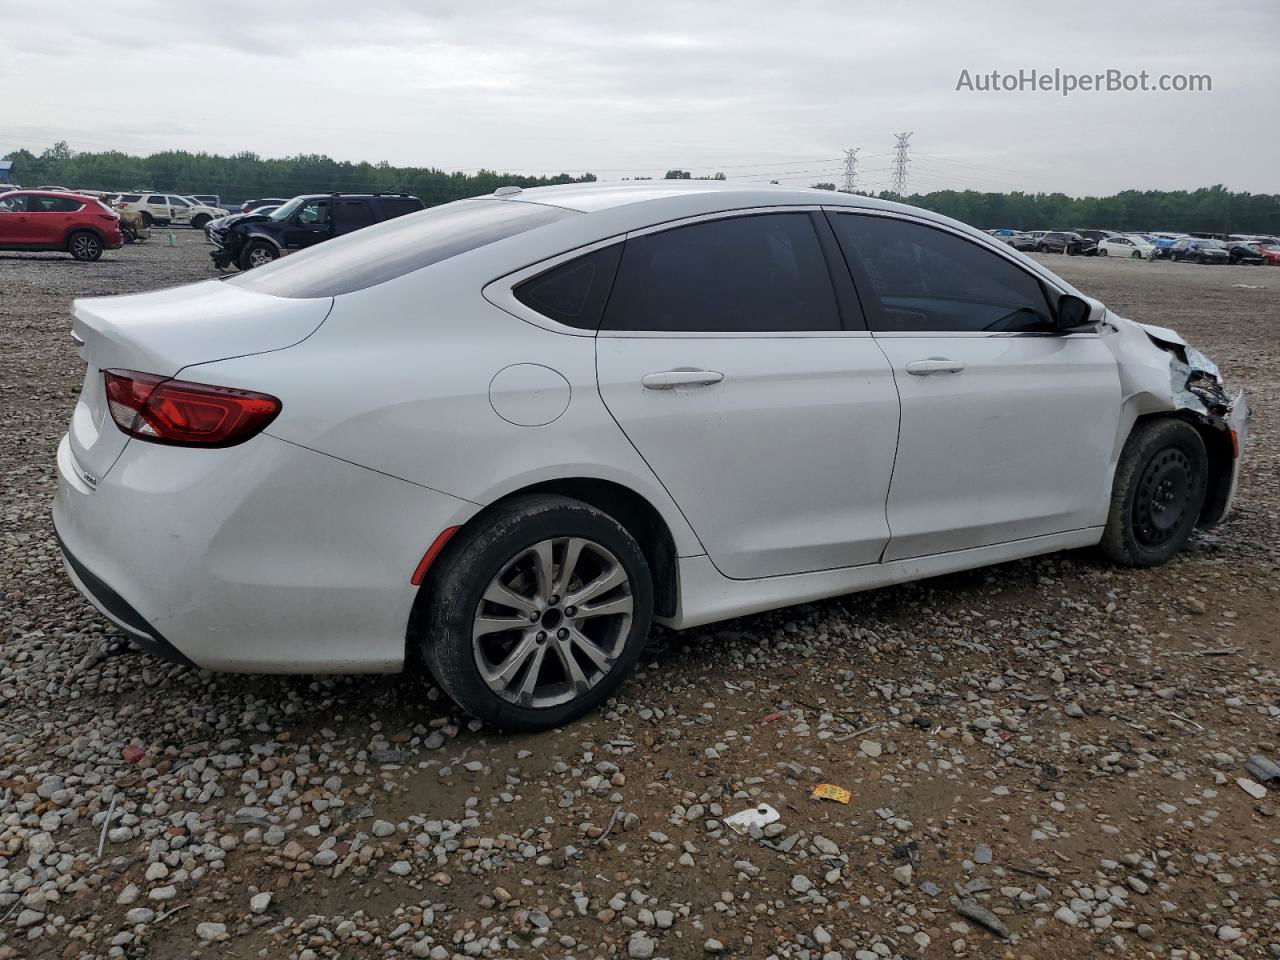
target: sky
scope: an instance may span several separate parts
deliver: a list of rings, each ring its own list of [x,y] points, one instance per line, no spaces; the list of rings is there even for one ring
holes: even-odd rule
[[[626,2],[444,0],[270,0],[101,0],[0,0],[0,153],[22,147],[36,152],[61,139],[80,150],[254,152],[265,157],[319,152],[337,158],[470,171],[481,168],[523,173],[593,172],[601,179],[662,175],[669,168],[800,186],[844,180],[844,150],[859,148],[855,187],[875,191],[892,186],[895,133],[911,131],[906,192],[951,189],[1051,191],[1101,195],[1125,189],[1188,189],[1220,183],[1233,190],[1278,193],[1280,3],[1264,0],[1027,3],[1008,0],[772,2]],[[1208,92],[957,90],[963,77],[1031,71],[1089,74],[1209,75]]]

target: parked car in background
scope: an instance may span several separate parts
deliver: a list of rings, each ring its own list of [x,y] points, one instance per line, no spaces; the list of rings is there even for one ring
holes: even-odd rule
[[[1183,239],[1183,235],[1166,233],[1155,233],[1146,235],[1155,248],[1155,256],[1158,260],[1171,258],[1173,248],[1179,240]]]
[[[1223,243],[1228,253],[1228,263],[1233,264],[1261,265],[1266,263],[1266,259],[1263,254],[1258,243],[1254,241],[1236,241],[1227,241]]]
[[[1122,236],[1119,232],[1095,229],[1078,229],[1073,231],[1086,239],[1093,241],[1096,245],[1107,239]]]
[[[1155,246],[1148,240],[1140,235],[1133,234],[1125,236],[1118,235],[1104,238],[1097,245],[1097,252],[1099,256],[1118,256],[1136,259],[1144,259],[1153,256],[1155,252]]]
[[[118,209],[139,214],[143,224],[148,227],[155,225],[170,225],[179,215],[175,210],[170,195],[151,192],[132,192],[119,194],[114,204]],[[183,207],[187,206],[184,202]]]
[[[1035,251],[1037,248],[1037,240],[1028,234],[1019,232],[1016,232],[1011,235],[999,238],[1015,249],[1025,252]]]
[[[233,265],[244,271],[266,264],[290,251],[311,246],[374,224],[421,210],[425,207],[419,198],[403,194],[317,194],[296,197],[280,206],[268,216],[250,213],[208,234],[216,248],[210,255],[216,267],[223,269]]]
[[[79,261],[97,261],[105,250],[120,248],[124,242],[119,225],[119,215],[96,199],[72,193],[36,190],[0,193],[0,249],[30,251],[65,251]]]
[[[189,196],[204,206],[216,208],[221,208],[223,205],[219,196],[215,194],[194,194]]]
[[[1258,245],[1259,252],[1263,257],[1266,264],[1271,265],[1280,266],[1280,243],[1272,243],[1260,242]]]
[[[1227,394],[1216,367],[1172,331],[1126,320],[996,239],[938,214],[850,193],[663,182],[552,186],[459,201],[363,229],[237,276],[149,293],[75,300],[71,325],[87,370],[68,432],[58,448],[53,522],[72,583],[140,645],[208,670],[311,673],[395,671],[422,662],[457,704],[501,730],[559,727],[606,701],[639,661],[653,621],[680,630],[793,604],[1055,551],[1096,546],[1115,563],[1145,568],[1169,561],[1196,528],[1227,515],[1247,442],[1247,401]],[[324,197],[303,197],[281,209],[295,212]]]
[[[274,205],[278,206],[288,202],[288,198],[262,198],[243,201],[238,212],[247,213],[264,205]]]
[[[1043,230],[1034,230],[1032,231],[1027,231],[1025,235],[1029,237],[1034,241],[1039,241],[1044,235],[1051,231]]]
[[[186,202],[186,207],[182,211],[180,219],[188,224],[194,229],[202,229],[213,220],[228,216],[230,211],[220,207],[204,204],[193,197],[177,197],[172,199]]]
[[[1209,238],[1199,238],[1187,236],[1176,241],[1170,249],[1170,257],[1175,261],[1192,261],[1203,264],[1229,263],[1229,253],[1223,244],[1217,240]]]
[[[1097,246],[1095,242],[1084,237],[1077,233],[1068,231],[1050,231],[1039,238],[1036,244],[1036,251],[1043,253],[1060,253],[1070,255],[1095,255],[1097,251]]]

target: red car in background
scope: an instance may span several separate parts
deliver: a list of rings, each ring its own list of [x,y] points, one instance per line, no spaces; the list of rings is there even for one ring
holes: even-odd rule
[[[1265,259],[1266,264],[1280,266],[1280,245],[1264,243],[1258,243],[1257,248],[1259,252]]]
[[[65,251],[79,261],[97,261],[105,249],[117,249],[123,245],[119,215],[94,198],[73,193],[35,190],[18,190],[0,194],[0,250],[47,251]]]

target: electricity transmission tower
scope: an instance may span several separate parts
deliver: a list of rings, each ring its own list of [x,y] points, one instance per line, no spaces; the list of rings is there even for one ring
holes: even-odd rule
[[[861,148],[851,148],[845,150],[844,184],[842,190],[847,193],[854,193],[856,186],[856,176],[857,154]]]
[[[909,147],[909,140],[914,132],[895,133],[896,142],[893,175],[893,192],[898,198],[904,197],[907,179],[907,169],[910,162],[908,155]]]

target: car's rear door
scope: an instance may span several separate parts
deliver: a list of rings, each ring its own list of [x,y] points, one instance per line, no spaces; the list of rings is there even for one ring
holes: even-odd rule
[[[55,248],[63,245],[71,229],[78,218],[75,214],[83,208],[82,202],[70,198],[35,194],[28,196],[28,219],[27,226],[31,244]]]
[[[892,364],[901,403],[901,428],[888,503],[888,523],[893,533],[884,560],[924,556],[1098,526],[1105,521],[1109,500],[1110,464],[1122,405],[1115,358],[1096,332],[1061,334],[1054,325],[1052,295],[1042,279],[1009,255],[951,229],[896,216],[830,211],[828,215],[850,265],[875,339]]]
[[[683,512],[718,569],[732,579],[758,578],[877,562],[890,534],[884,510],[898,432],[898,404],[890,366],[868,333],[827,223],[816,210],[772,208],[664,226],[628,236],[597,340],[597,382],[608,409]]]

